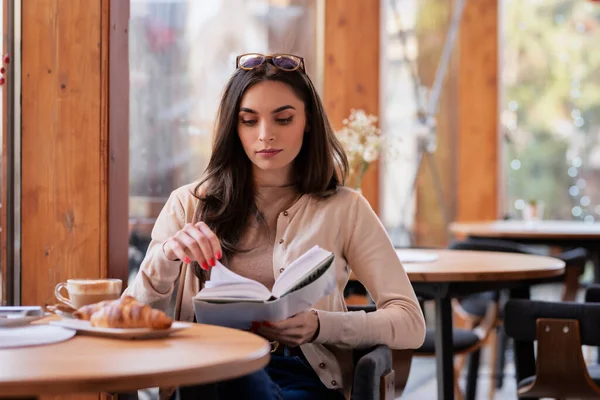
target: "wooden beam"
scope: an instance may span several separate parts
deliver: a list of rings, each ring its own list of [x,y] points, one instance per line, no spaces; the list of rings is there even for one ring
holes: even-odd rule
[[[500,151],[498,130],[499,126],[498,105],[499,77],[498,64],[499,42],[499,7],[498,0],[467,1],[460,33],[459,102],[459,122],[458,126],[457,207],[456,220],[462,222],[494,219],[498,217],[498,200],[500,176],[499,165],[499,157]]]
[[[108,76],[108,93],[104,92],[104,104],[108,104],[108,152],[103,152],[103,158],[104,171],[108,171],[108,182],[104,182],[103,187],[108,187],[107,200],[107,228],[106,233],[109,237],[104,236],[106,255],[101,264],[105,267],[105,272],[109,277],[122,279],[125,288],[129,272],[128,258],[129,224],[129,134],[129,34],[128,30],[130,13],[130,1],[114,0],[103,0],[104,9],[109,5],[108,13],[104,12],[103,25],[107,27],[103,31],[108,39],[109,46],[103,46],[104,51],[103,56],[105,70],[108,65],[108,75],[103,73],[103,77]],[[105,24],[107,13],[109,17],[109,24]],[[107,132],[104,127],[100,132]],[[102,121],[106,121],[105,114]],[[103,87],[107,88],[106,81]]]
[[[327,0],[325,15],[325,44],[324,97],[325,107],[334,129],[339,129],[344,118],[348,117],[351,109],[361,109],[376,115],[380,115],[379,102],[380,24],[380,0]],[[362,192],[377,213],[379,209],[379,167],[375,162],[369,169],[363,181]]]
[[[14,277],[14,261],[12,249],[14,226],[14,199],[12,195],[14,156],[13,150],[14,144],[13,125],[12,121],[14,86],[13,78],[14,58],[12,64],[4,65],[5,71],[2,76],[5,80],[2,90],[2,127],[0,193],[0,228],[0,305],[13,305],[14,301],[13,285]],[[2,46],[5,54],[13,54],[13,22],[14,2],[2,2],[2,23],[3,39]]]

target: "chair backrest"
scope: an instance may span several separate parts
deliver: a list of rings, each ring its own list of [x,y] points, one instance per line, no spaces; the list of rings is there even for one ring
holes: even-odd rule
[[[536,340],[537,328],[537,320],[545,318],[548,319],[565,319],[578,321],[581,336],[580,339],[582,345],[600,346],[600,312],[600,304],[573,303],[571,302],[552,302],[521,300],[509,300],[505,307],[505,320],[504,322],[506,334],[516,340],[532,342]]]
[[[582,344],[599,346],[600,342],[600,327],[597,322],[600,317],[600,304],[561,303],[524,300],[510,300],[506,303],[504,324],[507,335],[518,341],[529,342],[537,341],[537,351],[535,375],[531,381],[521,384],[518,390],[519,397],[546,398],[574,398],[589,399],[600,398],[600,389],[589,376],[583,357],[581,348]]]

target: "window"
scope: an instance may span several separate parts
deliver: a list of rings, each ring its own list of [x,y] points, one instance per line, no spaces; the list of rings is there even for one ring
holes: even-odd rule
[[[417,114],[419,110],[426,109],[427,95],[431,92],[441,57],[444,43],[449,29],[454,4],[446,1],[388,0],[382,1],[381,74],[381,126],[383,134],[392,138],[393,152],[383,154],[381,178],[381,217],[394,244],[398,246],[443,244],[446,239],[443,206],[448,216],[452,215],[450,198],[454,195],[450,176],[454,155],[450,152],[454,127],[456,122],[455,81],[456,68],[451,62],[444,77],[437,116],[437,132],[424,138],[424,143],[437,143],[437,149],[429,154],[422,167],[418,168],[419,152],[418,132],[422,130]],[[434,195],[436,188],[429,169],[429,160],[434,160],[446,197],[442,205]],[[417,168],[422,183],[420,189],[421,196],[417,196],[417,190],[413,188],[414,178]],[[416,208],[429,210],[417,215]]]
[[[213,123],[222,89],[234,70],[236,55],[247,52],[288,52],[304,56],[308,73],[318,85],[318,60],[321,55],[317,43],[318,0],[131,0],[130,43],[130,273],[135,273],[145,253],[154,221],[171,192],[178,187],[199,179],[208,161],[211,149]]]
[[[504,149],[504,212],[519,218],[526,204],[532,201],[544,203],[544,219],[596,221],[600,218],[600,88],[600,52],[594,51],[600,38],[600,4],[583,0],[564,0],[528,1],[506,0],[502,3],[503,11],[502,86],[501,115]]]

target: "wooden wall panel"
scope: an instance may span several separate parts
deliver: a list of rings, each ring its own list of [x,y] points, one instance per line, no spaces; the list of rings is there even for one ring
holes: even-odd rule
[[[494,219],[498,217],[499,169],[499,157],[500,151],[498,131],[499,127],[498,110],[499,73],[498,69],[499,37],[499,25],[498,0],[467,1],[460,32],[459,103],[458,154],[457,181],[457,211],[456,220],[462,222],[486,219]]]
[[[352,108],[361,108],[376,115],[380,115],[379,102],[380,24],[380,0],[327,0],[325,14],[325,48],[324,97],[325,107],[334,129],[340,129],[343,119],[348,116]],[[374,163],[365,176],[362,187],[363,193],[375,211],[379,211],[379,173],[377,163]]]
[[[100,130],[101,110],[101,0],[40,0],[33,2],[23,2],[22,65],[22,304],[37,305],[53,300],[53,288],[56,283],[72,277],[100,277],[100,249],[102,225],[101,194],[102,175]]]

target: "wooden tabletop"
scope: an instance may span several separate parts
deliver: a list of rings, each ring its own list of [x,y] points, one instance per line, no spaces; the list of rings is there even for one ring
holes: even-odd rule
[[[590,240],[600,240],[600,223],[588,223],[577,221],[551,221],[549,220],[533,221],[509,220],[507,221],[486,221],[470,223],[459,223],[455,222],[450,224],[449,229],[454,235],[461,236],[474,236],[496,238],[509,238],[564,239],[575,240],[579,239]]]
[[[0,350],[0,397],[34,396],[49,394],[128,391],[151,387],[167,387],[215,382],[246,375],[265,367],[270,357],[270,347],[268,342],[256,335],[242,331],[207,325],[191,324],[191,327],[166,338],[150,340],[118,340],[78,335],[67,341],[51,345]]]
[[[458,250],[402,249],[403,253],[412,251],[420,253],[433,253],[438,255],[438,259],[434,261],[421,263],[407,262],[403,264],[411,282],[462,282],[485,281],[507,281],[528,280],[553,277],[563,275],[565,264],[562,260],[550,257],[509,253]]]

